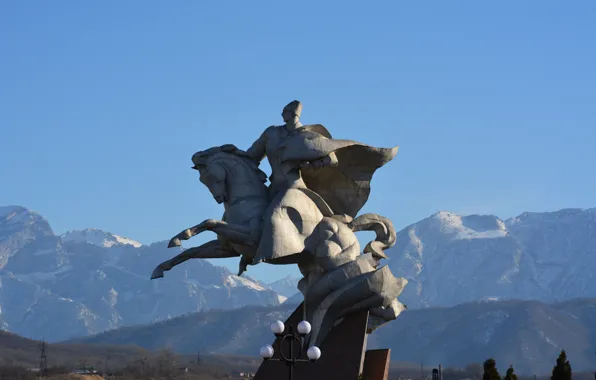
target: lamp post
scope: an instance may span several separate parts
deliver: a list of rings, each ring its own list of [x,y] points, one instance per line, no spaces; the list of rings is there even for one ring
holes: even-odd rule
[[[271,330],[275,336],[279,339],[278,349],[279,353],[278,357],[274,358],[275,350],[271,345],[266,345],[260,349],[260,356],[265,360],[283,361],[288,365],[289,371],[289,380],[292,380],[293,374],[293,367],[298,362],[316,362],[321,356],[321,350],[315,346],[311,346],[307,351],[308,360],[304,359],[300,359],[303,353],[304,337],[309,334],[311,330],[311,326],[309,322],[305,321],[300,322],[297,327],[297,334],[294,330],[293,326],[286,326],[280,321],[276,321],[271,324]],[[294,344],[297,340],[299,349],[297,353],[294,349]],[[284,350],[284,344],[289,345],[288,356]]]

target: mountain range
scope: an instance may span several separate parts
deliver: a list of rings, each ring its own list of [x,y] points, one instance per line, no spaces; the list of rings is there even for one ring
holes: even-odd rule
[[[99,230],[70,231],[61,236],[56,236],[47,221],[40,215],[24,207],[0,207],[0,328],[28,337],[50,341],[62,340],[70,337],[91,334],[122,326],[148,323],[206,309],[227,309],[250,305],[278,305],[287,298],[249,278],[235,276],[226,269],[202,260],[192,260],[172,270],[172,275],[156,281],[148,280],[155,265],[177,253],[176,249],[167,249],[167,242],[159,242],[146,246],[132,240]]]
[[[596,341],[596,299],[579,299],[555,304],[548,304],[536,301],[479,301],[446,308],[429,308],[409,310],[402,313],[396,321],[380,328],[369,336],[367,348],[390,348],[392,352],[392,361],[414,363],[436,366],[462,368],[471,363],[480,363],[490,357],[495,359],[503,371],[511,364],[519,374],[547,374],[551,370],[560,351],[565,348],[574,371],[593,370]],[[205,311],[146,326],[128,327],[73,341],[79,343],[136,345],[152,350],[168,346],[181,353],[201,352],[215,354],[257,355],[262,345],[271,343],[273,337],[268,326],[275,320],[283,320],[293,311],[295,306],[285,304],[273,307],[251,307],[222,311]],[[324,356],[325,348],[324,344],[321,348]]]
[[[409,282],[399,299],[410,307],[450,306],[482,299],[519,299],[555,302],[584,297],[596,297],[596,209],[564,209],[556,212],[534,213],[524,213],[514,218],[502,220],[495,216],[485,215],[463,216],[447,212],[439,212],[398,232],[396,245],[387,252],[390,268],[395,275],[406,277]]]
[[[285,297],[290,301],[290,298],[298,296],[300,300],[298,303],[301,302],[302,297],[297,288],[297,285],[300,278],[295,276],[289,275],[279,280],[264,284],[265,287],[270,289]]]
[[[149,275],[157,264],[177,253],[176,249],[166,249],[166,241],[146,245],[102,230],[92,229],[73,231],[57,236],[42,216],[23,207],[0,207],[0,328],[28,337],[52,341],[93,334],[120,327],[166,320],[184,314],[212,309],[232,309],[250,305],[273,306],[286,302],[294,306],[302,300],[296,289],[297,278],[290,277],[267,285],[245,276],[239,278],[225,268],[200,260],[191,260],[176,268],[164,279],[149,281]],[[447,307],[479,300],[534,300],[550,303],[585,297],[596,297],[596,284],[592,276],[596,268],[596,209],[566,209],[555,212],[527,213],[505,220],[489,215],[463,216],[447,212],[438,212],[399,231],[396,245],[387,251],[387,264],[395,275],[406,277],[409,282],[399,299],[410,308]]]

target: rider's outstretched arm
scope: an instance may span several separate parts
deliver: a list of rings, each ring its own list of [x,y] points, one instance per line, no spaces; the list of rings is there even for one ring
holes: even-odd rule
[[[260,137],[256,140],[246,152],[247,156],[259,164],[265,157],[266,153],[267,139],[267,135],[269,128],[262,133]]]

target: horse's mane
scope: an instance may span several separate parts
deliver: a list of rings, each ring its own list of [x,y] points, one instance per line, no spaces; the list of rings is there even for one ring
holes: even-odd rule
[[[218,147],[214,147],[206,150],[197,152],[193,156],[193,162],[197,165],[207,165],[217,163],[226,167],[230,165],[230,161],[237,165],[241,165],[254,172],[254,173],[261,182],[265,183],[268,177],[262,170],[260,170],[257,163],[249,158],[236,154],[224,151]]]

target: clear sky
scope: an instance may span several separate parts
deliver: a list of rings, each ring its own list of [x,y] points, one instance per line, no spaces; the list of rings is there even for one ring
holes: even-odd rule
[[[190,225],[221,215],[223,208],[214,202],[190,166],[193,152],[229,142],[245,149],[269,125],[281,123],[281,108],[294,98],[304,102],[303,123],[323,123],[335,137],[351,139],[377,146],[401,146],[396,159],[377,173],[367,211],[387,215],[399,229],[442,209],[462,213],[490,213],[504,218],[527,212],[596,205],[596,0],[552,1],[258,1],[47,1],[5,0],[0,2],[0,205],[19,204],[45,215],[57,233],[92,226],[147,243],[166,239]],[[251,268],[249,274],[264,278],[278,277],[266,268]],[[198,244],[212,237],[208,235],[191,240]]]

